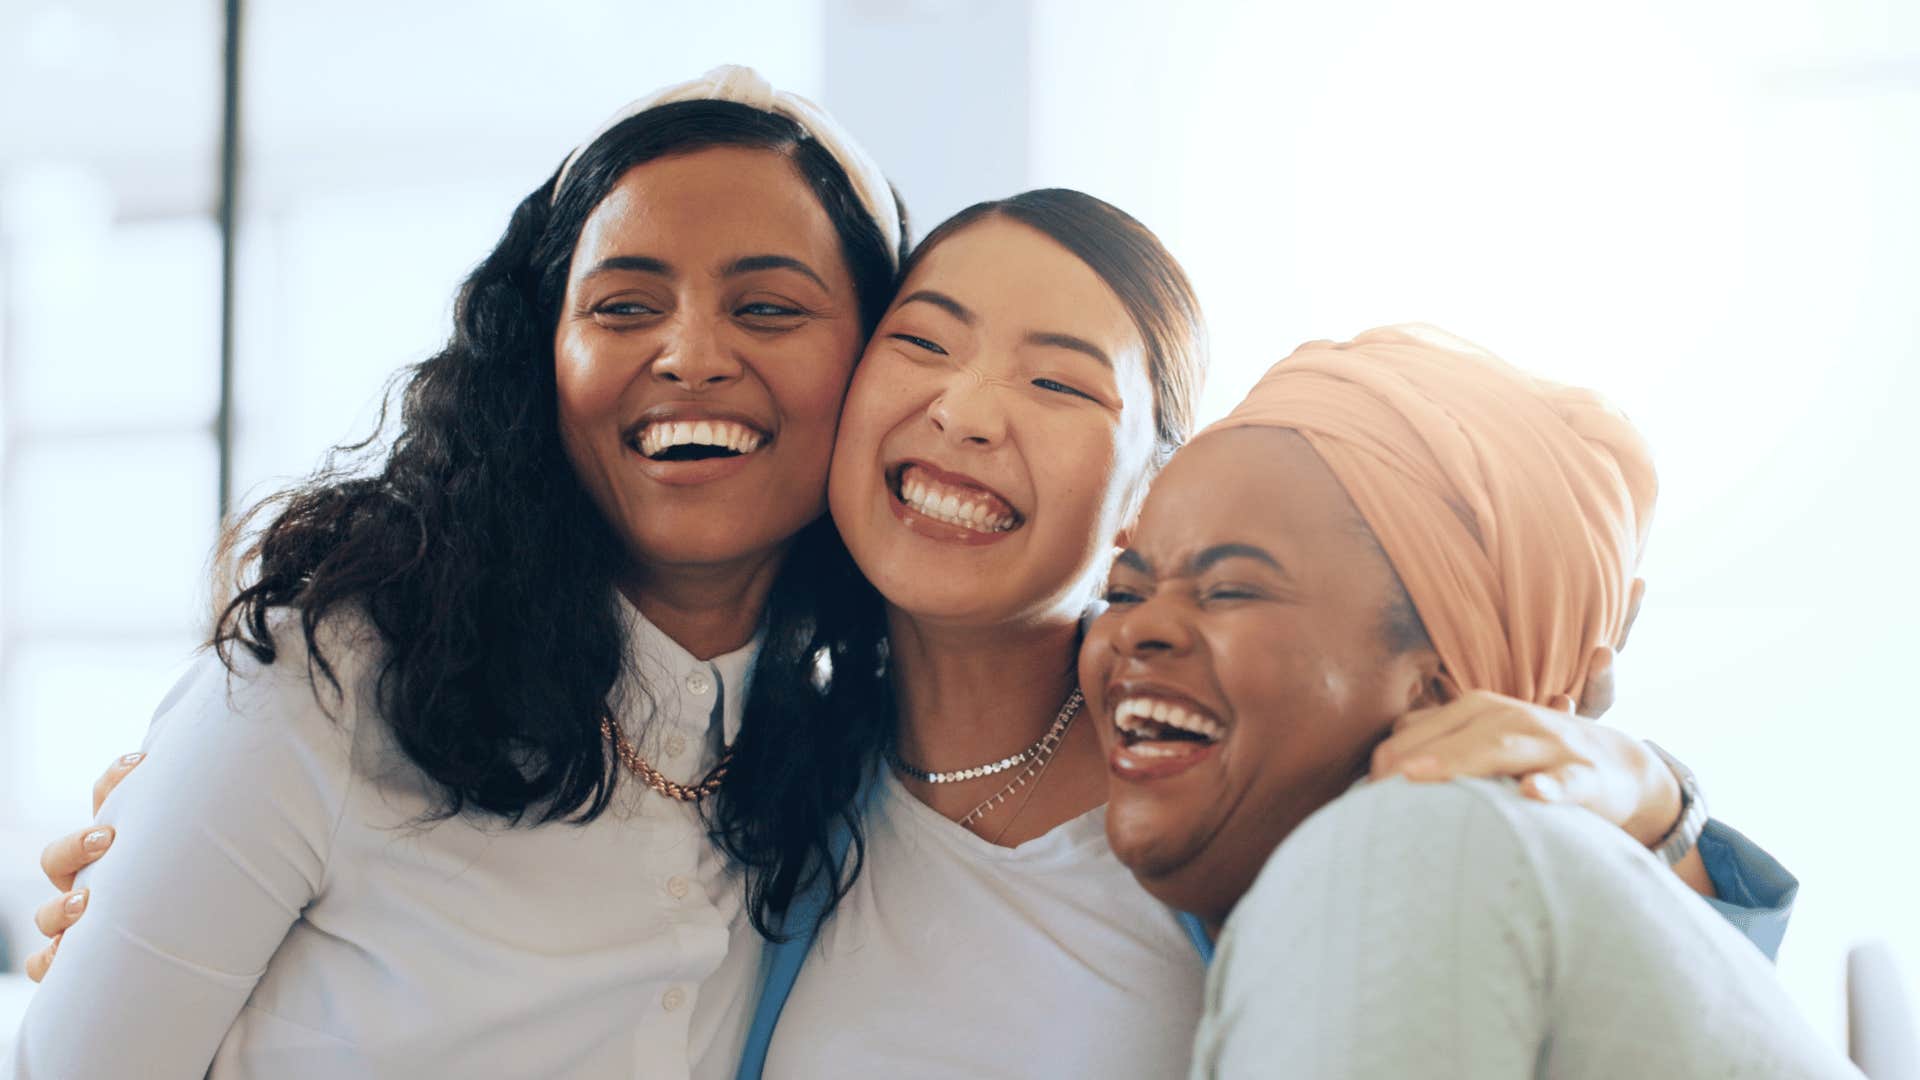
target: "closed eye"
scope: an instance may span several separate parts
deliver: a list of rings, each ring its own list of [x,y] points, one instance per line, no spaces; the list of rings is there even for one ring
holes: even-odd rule
[[[1103,597],[1109,605],[1129,604],[1142,602],[1144,598],[1136,591],[1127,587],[1114,585],[1108,588]]]
[[[660,314],[658,310],[637,301],[621,300],[602,304],[594,309],[594,314],[615,317],[635,317],[654,314]]]
[[[736,310],[736,314],[754,317],[793,317],[805,314],[801,309],[765,302],[756,302],[744,305]]]
[[[1056,393],[1061,393],[1080,397],[1090,401],[1098,401],[1093,396],[1072,386],[1048,378],[1039,378],[1032,381],[1034,386]]]
[[[897,340],[905,342],[921,349],[929,351],[939,355],[947,355],[946,350],[937,344],[923,338],[914,335],[902,333],[895,333],[890,336]]]

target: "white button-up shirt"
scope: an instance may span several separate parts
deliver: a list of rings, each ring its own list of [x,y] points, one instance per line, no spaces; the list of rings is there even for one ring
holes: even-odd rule
[[[379,645],[362,624],[339,618],[322,639],[348,696],[314,693],[297,624],[281,629],[279,661],[265,668],[243,657],[232,677],[211,655],[197,664],[161,705],[148,739],[149,757],[108,800],[100,818],[119,829],[115,851],[82,876],[93,892],[87,917],[69,933],[23,1024],[12,1063],[16,1076],[76,1080],[92,1077],[474,1077],[730,1077],[738,1059],[759,966],[759,941],[743,915],[740,882],[708,840],[698,813],[624,775],[611,808],[592,823],[512,827],[474,814],[430,822],[436,791],[399,751],[372,706]],[[634,664],[646,690],[623,682],[614,705],[626,733],[665,775],[688,784],[701,778],[738,731],[754,645],[710,661],[697,660],[628,608]]]

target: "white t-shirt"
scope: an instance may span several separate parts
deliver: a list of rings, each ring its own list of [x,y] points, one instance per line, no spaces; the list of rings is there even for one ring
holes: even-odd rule
[[[1315,1080],[1409,1076],[1490,1080],[1509,1078],[1803,1078],[1859,1076],[1799,1015],[1760,952],[1626,833],[1581,810],[1526,800],[1509,784],[1475,780],[1422,786],[1395,780],[1358,786],[1311,817],[1280,846],[1227,923],[1208,981],[1207,1006],[1190,1075],[1195,1078],[1292,1077]]]
[[[93,898],[30,1007],[14,1051],[12,1074],[36,1080],[212,1078],[728,1078],[737,1064],[759,966],[760,942],[743,916],[738,879],[708,841],[698,814],[624,777],[612,807],[591,823],[515,827],[470,816],[419,825],[432,804],[426,778],[399,752],[371,703],[379,642],[357,619],[329,619],[322,642],[348,696],[328,713],[316,699],[299,630],[281,619],[279,660],[265,667],[245,657],[231,676],[215,657],[202,658],[162,705],[148,739],[149,757],[106,802],[101,819],[118,827],[116,848],[82,877]],[[688,781],[710,769],[718,742],[738,728],[753,646],[708,662],[696,660],[628,608],[635,657],[660,708],[651,726],[644,700],[628,686],[617,714],[667,775]]]
[[[915,799],[889,774],[884,778],[866,820],[867,862],[852,890],[823,929],[782,1011],[763,1074],[770,1080],[861,1077],[972,1080],[998,1078],[1171,1077],[1186,1071],[1205,973],[1196,950],[1173,914],[1142,891],[1108,847],[1101,807],[1013,849],[993,846]]]

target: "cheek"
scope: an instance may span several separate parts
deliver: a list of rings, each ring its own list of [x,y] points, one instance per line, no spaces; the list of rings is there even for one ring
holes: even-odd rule
[[[790,436],[811,442],[818,441],[830,446],[846,400],[857,354],[849,344],[836,340],[833,352],[817,349],[777,354],[763,354],[757,365]]]
[[[1342,714],[1348,697],[1346,672],[1304,623],[1306,613],[1282,610],[1276,615],[1248,613],[1245,617],[1223,619],[1206,633],[1222,692],[1233,708],[1236,724],[1246,725],[1256,737],[1252,742],[1266,748],[1317,738],[1326,721]]]
[[[1109,627],[1111,621],[1110,617],[1103,616],[1095,619],[1089,628],[1078,655],[1077,668],[1079,684],[1088,695],[1085,707],[1091,717],[1104,717],[1107,713],[1108,703],[1104,699],[1104,691],[1097,690],[1107,684],[1116,656]],[[1109,748],[1118,738],[1110,723],[1100,722],[1095,725],[1101,744]]]
[[[925,380],[915,378],[912,367],[888,356],[869,356],[854,373],[841,416],[837,453],[848,453],[847,466],[855,471],[878,465],[876,454],[887,435],[920,413],[921,406],[927,395]]]
[[[1093,542],[1103,546],[1121,525],[1119,518],[1129,501],[1132,474],[1113,426],[1090,417],[1053,417],[1028,426],[1021,439],[1023,451],[1039,489],[1042,507],[1058,507],[1057,521],[1071,524],[1076,532],[1086,532]]]
[[[594,341],[589,333],[581,330],[564,330],[556,334],[554,345],[554,370],[559,420],[563,430],[578,427],[609,415],[615,410],[628,378],[603,342]]]

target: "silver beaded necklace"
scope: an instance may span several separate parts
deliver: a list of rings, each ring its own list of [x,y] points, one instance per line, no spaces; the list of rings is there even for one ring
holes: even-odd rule
[[[1076,687],[1063,704],[1052,725],[1033,744],[1014,754],[987,764],[950,771],[935,771],[919,768],[904,760],[892,746],[885,751],[885,757],[891,766],[909,777],[924,783],[935,784],[955,783],[996,775],[1032,761],[1056,744],[1079,709],[1083,700],[1082,692]]]

